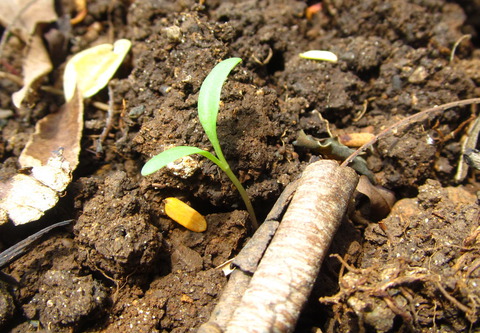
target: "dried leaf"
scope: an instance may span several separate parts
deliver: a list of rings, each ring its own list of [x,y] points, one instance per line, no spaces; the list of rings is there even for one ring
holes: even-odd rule
[[[11,24],[10,30],[21,38],[26,42],[28,41],[29,37],[33,34],[38,23],[45,22],[51,22],[57,20],[57,15],[55,9],[53,0],[38,0],[34,1],[30,0],[0,0],[0,23],[5,26],[10,26]]]
[[[27,175],[19,174],[8,180],[0,183],[0,218],[5,212],[15,225],[24,224],[39,219],[45,211],[53,207],[57,203],[59,194],[63,192],[71,181],[71,175],[78,164],[78,155],[80,151],[80,142],[83,125],[83,100],[79,94],[75,93],[72,100],[60,108],[58,112],[48,115],[37,123],[36,129],[19,158],[20,165],[31,172]]]
[[[10,179],[5,183],[0,183],[0,195],[2,199],[0,203],[0,207],[16,225],[21,225],[39,219],[43,214],[43,212],[54,206],[58,200],[58,196],[56,192],[43,185],[30,176],[19,174]],[[3,222],[7,222],[5,219]]]
[[[386,217],[390,212],[396,200],[394,193],[380,186],[376,186],[372,185],[368,178],[362,175],[357,186],[356,191],[362,194],[368,198],[369,203],[360,203],[361,207],[359,207],[363,216],[373,220],[378,221]]]
[[[27,47],[27,54],[23,61],[24,86],[12,95],[13,104],[18,108],[20,107],[22,102],[27,94],[32,85],[33,85],[39,80],[51,71],[53,67],[51,63],[50,58],[43,42],[41,34],[37,33],[32,36]]]
[[[124,58],[129,51],[132,43],[124,38],[115,42],[114,45],[108,44],[98,45],[78,53],[69,60],[64,71],[64,90],[65,98],[68,102],[73,96],[75,90],[77,87],[84,98],[90,97],[106,86],[121,64]]]
[[[296,146],[303,147],[329,158],[342,161],[349,157],[354,151],[339,142],[338,138],[317,139],[307,134],[302,130],[297,133],[297,140],[292,143]],[[368,177],[371,182],[375,182],[373,173],[368,169],[366,161],[362,158],[357,156],[351,163],[352,168],[359,173]]]
[[[55,10],[53,0],[39,0],[35,1],[27,0],[2,0],[0,3],[0,22],[11,31],[22,39],[27,45],[26,55],[23,62],[24,85],[21,90],[13,94],[12,98],[15,106],[19,108],[31,86],[41,78],[52,70],[52,65],[48,54],[43,43],[41,31],[37,28],[38,23],[57,21],[57,16]]]
[[[78,155],[80,151],[80,141],[83,128],[83,101],[77,93],[73,99],[63,106],[55,113],[50,114],[44,118],[37,122],[35,132],[27,143],[19,158],[19,162],[22,168],[45,165],[53,152],[63,149],[63,156],[70,164],[71,169],[74,170],[78,163]]]

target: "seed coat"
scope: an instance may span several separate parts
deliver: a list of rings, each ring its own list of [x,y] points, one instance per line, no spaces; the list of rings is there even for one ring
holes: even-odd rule
[[[165,198],[165,211],[166,215],[176,222],[180,224],[189,230],[196,232],[201,232],[205,231],[207,227],[207,223],[204,217],[194,209],[182,201],[178,199],[173,197]]]

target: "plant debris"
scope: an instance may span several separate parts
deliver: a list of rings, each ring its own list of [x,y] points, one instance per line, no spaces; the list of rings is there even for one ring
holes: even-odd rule
[[[72,98],[76,89],[78,89],[82,97],[87,98],[92,96],[106,86],[121,64],[129,51],[131,46],[131,42],[125,39],[117,40],[114,44],[102,44],[82,51],[76,54],[68,61],[65,69],[63,78],[65,99],[68,101]]]
[[[0,2],[0,21],[3,25],[9,27],[2,38],[2,47],[0,47],[0,57],[3,50],[3,44],[8,36],[8,31],[11,31],[27,44],[25,55],[23,62],[24,85],[21,90],[15,93],[12,97],[15,106],[19,107],[31,87],[44,76],[50,72],[53,67],[43,41],[42,30],[39,25],[41,23],[47,23],[57,20],[57,15],[55,11],[53,0],[5,0]]]
[[[78,156],[80,152],[80,142],[83,126],[83,101],[79,94],[75,94],[74,98],[55,113],[50,114],[38,122],[34,133],[19,157],[19,163],[25,171],[7,180],[0,182],[0,208],[4,213],[4,217],[0,224],[7,222],[7,215],[16,226],[37,220],[43,215],[45,211],[55,206],[61,193],[66,189],[72,178],[72,173],[78,164]]]
[[[378,221],[386,217],[390,212],[395,202],[395,197],[394,193],[380,186],[376,186],[372,185],[367,176],[361,175],[357,186],[356,191],[362,195],[368,198],[367,203],[363,202],[360,197],[356,196],[356,207],[366,219],[368,221]]]
[[[173,220],[183,226],[189,230],[196,232],[204,232],[207,228],[207,223],[204,217],[190,206],[180,200],[176,198],[171,197],[165,199],[165,213]]]
[[[336,295],[320,298],[321,303],[332,304],[335,315],[329,319],[332,331],[343,331],[345,319],[357,321],[354,325],[362,329],[369,327],[382,332],[403,330],[422,331],[427,327],[451,327],[462,322],[467,328],[477,325],[480,315],[480,294],[478,286],[480,282],[478,240],[475,235],[478,225],[479,208],[475,196],[463,189],[454,187],[442,188],[439,182],[431,180],[420,187],[418,199],[412,198],[401,199],[394,206],[390,215],[379,224],[369,224],[365,234],[367,255],[362,258],[358,268],[352,267],[341,260],[348,272],[340,278],[340,290]],[[467,239],[473,240],[465,246]]]
[[[318,154],[337,160],[342,161],[349,157],[354,152],[355,151],[340,143],[338,138],[317,139],[305,134],[306,133],[302,130],[298,132],[297,139],[292,143],[296,146],[306,148]],[[368,177],[372,183],[376,183],[373,173],[368,169],[366,161],[361,157],[357,156],[352,162],[351,167],[359,173]]]

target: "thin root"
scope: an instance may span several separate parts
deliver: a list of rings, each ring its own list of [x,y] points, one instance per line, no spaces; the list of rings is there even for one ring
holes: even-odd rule
[[[435,283],[438,289],[445,297],[446,298],[455,305],[455,306],[466,314],[468,318],[472,315],[473,315],[474,311],[470,308],[466,306],[448,293],[438,281]]]
[[[456,41],[452,49],[450,56],[449,62],[450,64],[453,62],[455,55],[456,50],[460,43],[463,41],[472,37],[470,34],[465,34],[467,35],[464,35]]]
[[[357,274],[361,274],[363,271],[354,267],[349,264],[338,254],[330,254],[330,257],[333,257],[340,261],[341,264],[350,271]]]

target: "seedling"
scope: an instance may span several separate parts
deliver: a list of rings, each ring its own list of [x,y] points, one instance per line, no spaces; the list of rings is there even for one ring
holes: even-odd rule
[[[241,62],[241,58],[229,58],[221,62],[214,67],[202,84],[200,89],[198,101],[198,113],[200,122],[204,130],[214,149],[216,155],[196,147],[186,146],[178,146],[167,150],[151,158],[142,168],[141,173],[144,176],[151,174],[182,157],[194,154],[199,154],[207,158],[216,164],[220,169],[224,171],[235,186],[240,194],[250,215],[253,227],[256,229],[258,225],[254,211],[246,191],[238,179],[232,171],[222,152],[217,135],[217,117],[219,109],[221,90],[224,83],[231,70],[239,63]]]

